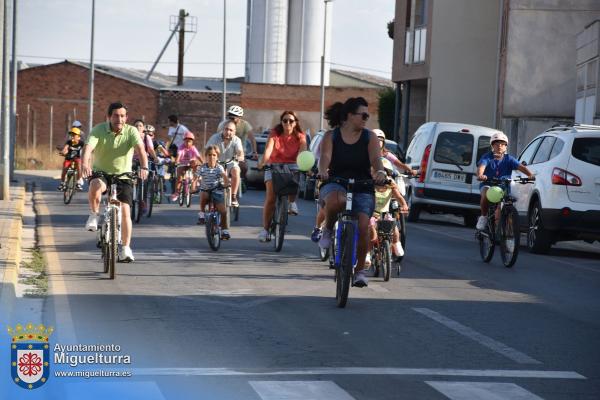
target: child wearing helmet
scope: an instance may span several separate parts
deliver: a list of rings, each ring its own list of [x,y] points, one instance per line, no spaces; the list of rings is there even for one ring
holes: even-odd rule
[[[171,196],[171,201],[177,201],[178,197],[178,193],[180,189],[183,176],[188,169],[191,168],[195,171],[200,162],[202,164],[202,157],[198,150],[194,145],[195,137],[192,132],[186,132],[183,137],[184,143],[178,148],[176,162],[177,167],[176,171],[177,177],[177,181],[175,190]],[[192,192],[195,191],[195,180],[192,184]]]
[[[366,267],[371,264],[370,251],[373,245],[377,240],[377,220],[382,219],[391,221],[395,220],[390,212],[390,204],[393,198],[397,199],[401,206],[399,210],[403,213],[408,213],[408,205],[393,181],[383,186],[375,185],[375,211],[370,219],[369,228],[370,235],[369,248],[365,262]],[[395,257],[400,257],[404,255],[404,251],[401,245],[399,231],[396,225],[394,229],[392,241],[392,251]],[[393,173],[393,164],[382,156],[382,164],[389,179]]]
[[[486,195],[490,185],[486,184],[486,180],[493,178],[499,178],[510,177],[513,170],[518,170],[527,175],[530,179],[534,179],[533,173],[524,165],[520,164],[518,160],[507,152],[508,140],[507,136],[502,132],[495,132],[490,139],[491,151],[484,154],[478,162],[477,179],[482,182],[480,185],[481,198],[480,199],[480,206],[481,214],[478,219],[476,226],[477,231],[485,229],[487,222],[487,215],[489,207],[489,203]]]
[[[61,182],[56,190],[62,191],[65,189],[64,180],[67,170],[72,163],[76,164],[78,175],[78,180],[76,186],[76,190],[82,190],[83,186],[83,180],[81,172],[81,165],[80,161],[81,153],[84,144],[81,138],[81,133],[80,129],[76,127],[72,127],[68,132],[70,139],[67,141],[59,152],[65,158],[63,165],[61,176]]]

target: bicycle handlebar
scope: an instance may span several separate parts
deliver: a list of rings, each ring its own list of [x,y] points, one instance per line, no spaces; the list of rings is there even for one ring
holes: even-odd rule
[[[503,184],[509,182],[513,182],[522,184],[533,183],[535,180],[535,176],[533,179],[526,177],[519,176],[513,179],[511,178],[489,178],[482,182],[487,182],[493,185],[498,185]]]

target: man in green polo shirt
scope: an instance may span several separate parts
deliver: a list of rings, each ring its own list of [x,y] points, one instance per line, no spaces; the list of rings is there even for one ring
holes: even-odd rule
[[[117,184],[117,198],[121,203],[122,227],[122,245],[120,261],[125,262],[133,262],[134,258],[130,245],[132,226],[130,215],[130,209],[132,202],[132,182],[128,176],[118,177],[118,175],[131,172],[132,168],[132,158],[135,150],[139,156],[141,164],[141,179],[147,179],[148,161],[145,149],[136,128],[126,124],[127,118],[127,108],[121,102],[111,103],[108,109],[108,115],[109,121],[98,124],[92,130],[85,144],[82,159],[82,173],[84,178],[90,178],[88,198],[90,209],[90,215],[86,223],[86,229],[95,232],[98,228],[98,219],[101,196],[107,189],[110,183]],[[94,154],[93,168],[89,166],[92,153]]]

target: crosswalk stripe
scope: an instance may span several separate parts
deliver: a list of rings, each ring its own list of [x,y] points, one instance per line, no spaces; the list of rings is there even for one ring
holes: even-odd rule
[[[413,308],[413,310],[447,327],[464,336],[469,338],[494,351],[520,364],[542,364],[541,362],[505,344],[495,340],[476,331],[471,328],[427,308]]]
[[[354,398],[332,381],[250,381],[249,383],[262,400],[320,400],[324,399],[331,400],[354,400]]]
[[[444,382],[426,381],[426,383],[447,397],[452,400],[543,400],[542,398],[513,383],[481,382]]]

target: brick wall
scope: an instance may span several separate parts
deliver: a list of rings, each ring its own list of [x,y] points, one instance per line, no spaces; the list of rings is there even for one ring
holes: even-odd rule
[[[250,83],[242,83],[241,90],[241,104],[245,111],[245,117],[252,124],[256,131],[274,126],[279,120],[280,113],[284,110],[292,110],[296,112],[302,124],[303,129],[310,129],[312,133],[318,129],[320,114],[320,86],[282,85]],[[365,98],[369,104],[369,111],[371,115],[366,127],[373,128],[378,127],[378,95],[379,89],[369,88],[325,87],[325,108],[338,101],[345,102],[348,98],[361,96]]]
[[[27,105],[30,105],[29,126],[29,144],[32,145],[34,125],[37,145],[50,145],[50,106],[53,105],[53,146],[64,142],[71,121],[78,119],[83,123],[85,133],[89,130],[88,119],[88,88],[89,70],[76,64],[65,62],[26,69],[18,72],[18,97],[17,104],[18,122],[17,145],[26,145]],[[148,123],[157,123],[157,117],[159,92],[157,90],[108,75],[96,70],[95,75],[94,102],[94,124],[104,122],[108,105],[115,101],[121,101],[128,106],[129,123],[143,116]]]
[[[206,127],[206,136],[208,137],[215,132],[222,117],[222,93],[183,91],[162,91],[160,96],[159,111],[159,129],[161,138],[166,138],[165,132],[168,128],[168,124],[167,117],[172,114],[178,115],[179,121],[197,135],[198,140],[204,140],[204,133]],[[240,96],[237,94],[227,94],[227,105],[240,104]]]

